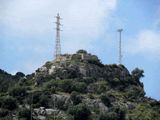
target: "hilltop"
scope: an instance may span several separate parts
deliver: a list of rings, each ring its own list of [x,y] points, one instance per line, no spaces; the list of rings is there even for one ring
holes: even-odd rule
[[[56,56],[55,60],[46,62],[43,66],[39,68],[33,73],[29,75],[25,75],[19,71],[15,76],[9,74],[2,70],[0,70],[0,119],[3,120],[13,120],[11,119],[30,120],[31,118],[31,113],[33,119],[50,120],[56,119],[57,120],[160,120],[160,102],[153,99],[145,96],[144,86],[140,79],[143,75],[143,70],[136,68],[130,73],[127,68],[123,65],[111,64],[113,65],[104,65],[99,59],[96,55],[89,54],[84,50],[80,50],[73,54],[67,54]]]

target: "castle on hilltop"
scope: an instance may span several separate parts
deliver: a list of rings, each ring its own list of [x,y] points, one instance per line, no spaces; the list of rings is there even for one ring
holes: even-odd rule
[[[98,60],[98,57],[96,55],[92,55],[88,53],[84,50],[79,50],[79,52],[78,50],[76,54],[61,54],[56,56],[54,60],[54,62],[59,62],[57,61],[61,62],[65,61],[69,61],[73,59],[90,60],[88,59],[97,60]]]

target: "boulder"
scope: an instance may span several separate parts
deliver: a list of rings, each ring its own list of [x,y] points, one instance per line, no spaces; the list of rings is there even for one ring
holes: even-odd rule
[[[94,109],[99,109],[99,111],[103,113],[108,112],[108,107],[104,105],[101,101],[93,99],[86,98],[88,99],[84,99],[81,101],[89,107],[89,108]]]

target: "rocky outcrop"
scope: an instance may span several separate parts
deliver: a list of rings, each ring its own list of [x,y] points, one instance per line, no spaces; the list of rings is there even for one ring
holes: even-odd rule
[[[96,109],[103,113],[104,113],[108,111],[108,107],[106,106],[99,100],[86,98],[87,99],[83,99],[82,102],[87,105],[90,109],[95,109],[96,111]]]
[[[45,120],[46,119],[46,115],[54,115],[52,116],[57,115],[59,114],[59,110],[55,109],[47,109],[44,107],[39,107],[41,108],[36,108],[34,109],[33,118],[36,119]]]

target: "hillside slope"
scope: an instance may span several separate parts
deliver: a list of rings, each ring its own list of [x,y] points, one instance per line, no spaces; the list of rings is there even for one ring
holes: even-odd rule
[[[143,88],[143,83],[140,82],[140,78],[143,77],[143,70],[136,68],[130,74],[126,67],[122,65],[111,64],[113,65],[105,65],[101,63],[97,56],[89,54],[83,50],[79,50],[77,53],[72,55],[66,54],[55,57],[57,58],[52,62],[48,62],[40,68],[36,70],[36,72],[30,75],[25,76],[21,73],[15,74],[19,77],[14,77],[13,84],[9,86],[10,88],[4,91],[0,91],[0,119],[5,120],[19,119],[23,120],[25,119],[30,120],[32,116],[32,118],[38,120],[38,119],[45,120],[54,120],[52,119],[61,120],[160,120],[160,102],[150,98],[145,97],[145,92]],[[0,81],[5,81],[6,77],[3,77],[0,73]],[[9,78],[14,76],[7,74]],[[3,87],[3,84],[0,84],[0,87]],[[10,83],[4,83],[7,85]]]

